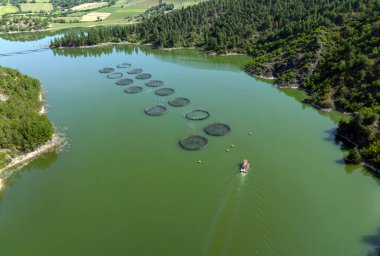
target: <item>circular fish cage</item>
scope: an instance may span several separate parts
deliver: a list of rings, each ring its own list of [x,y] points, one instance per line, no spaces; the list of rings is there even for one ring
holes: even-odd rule
[[[159,87],[163,85],[164,83],[163,81],[159,80],[151,80],[147,82],[146,85],[150,87]]]
[[[118,64],[117,67],[120,68],[127,68],[131,67],[131,64],[127,63],[120,63],[122,64]]]
[[[139,74],[134,78],[142,80],[148,79],[152,77],[152,75],[148,73],[141,73]]]
[[[109,67],[105,67],[101,69],[100,68],[99,73],[110,73],[114,71],[114,69]]]
[[[109,73],[107,76],[107,78],[112,79],[117,79],[123,77],[123,74],[119,72],[112,72],[114,73]]]
[[[156,95],[161,96],[167,96],[171,95],[175,93],[175,90],[171,88],[162,88],[155,91],[155,93]]]
[[[208,135],[215,136],[224,136],[228,134],[231,130],[230,126],[226,125],[228,124],[220,123],[214,123],[205,127],[204,130]]]
[[[134,81],[131,79],[123,78],[125,79],[121,79],[115,82],[117,85],[125,86],[126,85],[131,85]]]
[[[158,116],[163,115],[167,112],[167,108],[165,106],[159,105],[155,105],[157,106],[150,107],[145,109],[144,111],[147,115],[154,116]]]
[[[208,111],[200,109],[196,109],[191,111],[190,111],[185,114],[185,116],[187,119],[194,120],[204,120],[210,117],[210,113]]]
[[[143,72],[143,69],[139,68],[135,68],[137,69],[128,70],[127,73],[130,74],[139,74]]]
[[[198,150],[200,150],[206,148],[208,144],[208,139],[204,137],[197,135],[191,135],[183,138],[179,141],[179,145],[184,149],[193,151]]]
[[[188,105],[190,102],[191,101],[187,98],[181,97],[177,97],[173,99],[168,102],[169,104],[170,105],[174,107],[182,107]]]
[[[144,90],[143,89],[143,88],[139,86],[128,86],[130,87],[126,87],[124,90],[125,93],[134,94],[139,93]]]

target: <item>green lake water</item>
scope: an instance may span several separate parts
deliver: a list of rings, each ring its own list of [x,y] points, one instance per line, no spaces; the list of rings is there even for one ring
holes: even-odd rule
[[[58,128],[65,131],[68,143],[63,152],[46,154],[7,176],[4,189],[0,194],[0,255],[130,255],[139,256],[262,255],[295,256],[314,255],[349,256],[366,255],[380,243],[380,181],[359,166],[345,166],[340,145],[335,142],[333,133],[341,116],[337,113],[322,113],[300,102],[303,92],[291,90],[278,90],[270,84],[255,79],[242,72],[241,67],[248,61],[244,56],[208,57],[196,50],[158,51],[145,47],[118,46],[101,48],[49,51],[0,58],[0,65],[11,67],[40,80],[47,92],[48,115]],[[156,97],[153,89],[145,86],[144,81],[135,80],[136,85],[144,85],[144,92],[133,95],[124,93],[123,89],[98,71],[101,67],[117,65],[124,62],[131,63],[133,68],[141,68],[177,91],[174,96]],[[182,108],[169,107],[165,116],[151,117],[144,114],[144,108],[161,103],[176,96],[189,97],[191,104]],[[189,134],[203,135],[209,139],[208,148],[195,152],[185,151],[178,146],[178,139]],[[39,48],[51,39],[46,39],[25,43],[0,40],[0,53]],[[202,131],[203,127],[213,122],[224,122],[231,126],[232,132],[225,137],[209,137]],[[189,121],[182,115],[193,108],[204,108],[211,112],[211,117],[203,121]],[[252,169],[244,178],[237,172],[237,166],[244,159],[250,159]],[[235,147],[229,152],[225,151],[232,143]],[[125,69],[120,69],[129,79]]]

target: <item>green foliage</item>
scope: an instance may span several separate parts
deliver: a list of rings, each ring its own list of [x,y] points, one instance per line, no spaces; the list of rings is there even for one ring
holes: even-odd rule
[[[350,150],[349,154],[345,157],[345,161],[349,163],[358,164],[360,163],[362,159],[358,149],[356,148],[358,147],[354,147],[354,148]]]
[[[185,46],[201,46],[208,50],[223,53],[228,51],[249,52],[250,47],[258,45],[262,49],[265,43],[275,42],[281,39],[315,29],[321,25],[341,21],[341,15],[348,13],[359,0],[335,0],[331,1],[323,0],[308,1],[298,0],[276,0],[268,1],[262,0],[258,1],[244,0],[210,0],[193,6],[172,11],[167,15],[161,15],[150,17],[143,17],[142,22],[133,29],[127,27],[124,29],[134,37],[146,42],[150,42],[162,47]],[[63,37],[61,45],[66,45],[62,42],[68,41]]]
[[[174,4],[172,3],[169,4],[165,3],[160,3],[159,5],[155,6],[152,7],[146,10],[143,15],[158,15],[166,13],[164,12],[172,11],[174,8]]]
[[[51,0],[52,5],[53,3],[54,8],[58,8],[57,7],[64,9],[68,9],[77,5],[83,4],[84,3],[99,2],[102,0]]]
[[[0,93],[8,98],[4,101],[0,101],[0,149],[13,150],[18,150],[24,152],[32,151],[38,146],[50,139],[53,133],[53,127],[46,115],[41,115],[38,113],[42,104],[39,99],[41,88],[39,81],[19,73],[18,71],[0,66]]]
[[[35,17],[32,15],[4,15],[0,20],[0,32],[24,31],[39,30],[47,28],[49,23],[49,19],[45,18]]]

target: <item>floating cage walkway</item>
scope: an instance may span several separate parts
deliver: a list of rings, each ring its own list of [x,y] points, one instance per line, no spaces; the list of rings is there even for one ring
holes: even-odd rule
[[[131,67],[131,64],[127,63],[120,63],[122,64],[118,64],[117,67],[120,68],[127,68]]]
[[[157,105],[152,107],[146,108],[144,112],[148,115],[153,116],[158,116],[163,115],[167,112],[167,108],[165,106],[161,105]]]
[[[132,75],[135,74],[139,74],[143,72],[143,69],[139,68],[134,68],[136,69],[128,70],[127,73]]]
[[[137,75],[136,76],[135,78],[137,79],[144,80],[148,79],[152,77],[152,75],[148,73],[141,73]]]
[[[125,86],[126,85],[131,85],[134,81],[132,79],[124,78],[125,79],[121,79],[115,82],[117,85]]]
[[[185,112],[185,117],[190,120],[204,120],[210,117],[210,113],[208,111],[201,109],[197,109],[190,111],[186,113]]]
[[[139,93],[143,91],[143,87],[137,86],[128,86],[130,87],[126,87],[124,90],[125,93],[134,94]]]
[[[231,130],[230,126],[226,125],[228,124],[220,123],[214,123],[209,125],[204,128],[205,133],[212,136],[224,136],[228,134]]]
[[[146,86],[153,87],[159,87],[163,85],[164,83],[163,81],[159,80],[151,80],[147,82],[146,81]]]
[[[47,47],[43,47],[45,48],[40,48],[36,49],[28,50],[13,52],[0,54],[0,57],[12,56],[16,55],[27,54],[49,50],[49,48]]]
[[[170,105],[174,107],[182,107],[188,105],[190,102],[191,101],[187,98],[181,97],[177,97],[173,99],[168,102],[169,104]]]
[[[114,73],[109,73],[107,76],[107,78],[112,79],[117,79],[123,77],[123,74],[119,72],[112,72]]]
[[[161,96],[167,96],[171,95],[175,93],[175,90],[171,88],[162,88],[155,91],[155,93],[156,95]]]
[[[208,139],[204,137],[197,135],[191,135],[183,138],[179,141],[179,145],[184,149],[193,151],[198,150],[200,150],[206,148],[208,144]]]
[[[100,68],[99,73],[105,73],[103,74],[110,73],[114,72],[114,68],[109,67],[105,67],[101,69]]]

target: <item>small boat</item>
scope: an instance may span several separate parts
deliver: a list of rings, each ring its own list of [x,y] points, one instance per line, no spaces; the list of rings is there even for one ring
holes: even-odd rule
[[[246,174],[248,171],[250,166],[248,160],[244,159],[246,160],[243,160],[243,161],[240,168],[240,173],[242,174]]]

